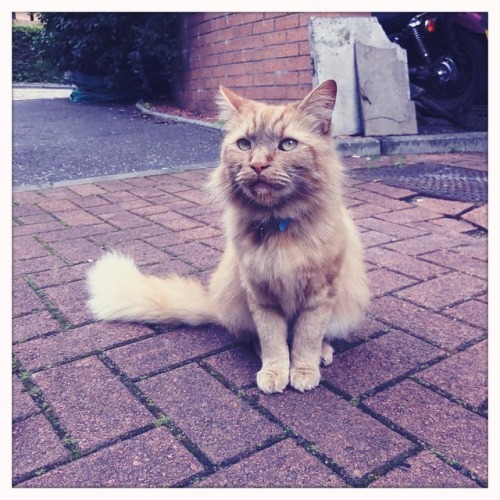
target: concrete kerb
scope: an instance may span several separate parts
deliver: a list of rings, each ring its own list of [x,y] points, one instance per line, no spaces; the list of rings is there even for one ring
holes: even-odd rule
[[[336,147],[341,155],[345,157],[352,156],[369,156],[415,154],[469,153],[476,152],[486,153],[488,149],[488,141],[487,132],[464,132],[460,133],[434,134],[428,135],[408,135],[377,137],[339,137],[335,138]],[[165,120],[195,125],[218,130],[223,130],[223,125],[216,123],[212,123],[149,110],[141,101],[135,105],[142,113]]]

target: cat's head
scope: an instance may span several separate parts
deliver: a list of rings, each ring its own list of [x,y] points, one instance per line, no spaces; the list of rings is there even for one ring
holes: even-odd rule
[[[300,102],[280,105],[268,105],[244,98],[221,86],[218,101],[222,119],[226,120],[225,137],[222,144],[219,186],[224,188],[225,197],[253,206],[271,208],[282,207],[291,202],[314,196],[329,179],[328,157],[334,153],[330,133],[331,119],[336,97],[336,83],[332,80],[327,80],[317,87]]]

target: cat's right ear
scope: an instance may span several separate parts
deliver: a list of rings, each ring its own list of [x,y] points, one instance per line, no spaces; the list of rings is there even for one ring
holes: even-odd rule
[[[232,91],[228,89],[221,85],[219,89],[219,93],[216,99],[217,106],[218,106],[221,119],[226,121],[231,118],[234,114],[239,112],[245,99],[241,97]]]

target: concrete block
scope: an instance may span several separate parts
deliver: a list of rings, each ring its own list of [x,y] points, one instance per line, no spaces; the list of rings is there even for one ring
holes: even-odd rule
[[[356,67],[355,46],[359,44],[378,49],[391,49],[390,52],[401,65],[406,64],[406,53],[398,46],[390,42],[386,36],[376,18],[370,17],[336,18],[313,18],[309,22],[309,38],[314,69],[314,83],[317,84],[327,79],[334,79],[337,83],[338,93],[336,106],[333,116],[333,132],[334,136],[343,135],[358,135],[364,133],[362,105],[358,89],[358,76]],[[381,64],[374,59],[371,63],[373,71],[381,71]],[[388,99],[389,94],[382,92],[383,100],[392,108],[392,97]],[[408,92],[408,88],[402,88],[403,95]]]
[[[406,53],[393,43],[391,47],[380,48],[355,42],[355,55],[358,80],[358,86],[365,136],[378,136],[418,134],[417,127],[415,104],[410,100],[409,83]]]

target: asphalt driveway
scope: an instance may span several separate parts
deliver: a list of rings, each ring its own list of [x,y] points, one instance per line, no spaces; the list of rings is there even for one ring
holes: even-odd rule
[[[89,104],[73,103],[66,99],[35,99],[13,101],[13,187],[46,185],[56,182],[132,172],[141,172],[164,169],[166,173],[182,166],[204,164],[217,161],[219,155],[220,131],[189,124],[176,123],[144,115],[132,104]]]

